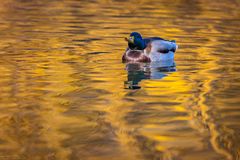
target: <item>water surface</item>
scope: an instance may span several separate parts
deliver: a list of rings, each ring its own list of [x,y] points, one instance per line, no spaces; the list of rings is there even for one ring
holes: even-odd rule
[[[6,0],[0,3],[0,126],[0,160],[130,160],[237,160],[240,156],[240,90],[240,55],[240,29],[240,2],[236,0],[223,1],[211,0],[179,0],[175,1],[161,0],[132,0],[128,1],[112,0],[94,0],[88,1],[66,0],[35,0],[31,1],[19,0]],[[175,39],[180,47],[175,57],[176,70],[168,72],[149,68],[143,70],[144,66],[137,70],[129,70],[129,65],[121,63],[121,56],[127,46],[123,38],[133,31],[141,32],[145,37],[152,36],[160,36],[167,39]],[[139,89],[126,89],[126,81],[132,81],[136,76]]]

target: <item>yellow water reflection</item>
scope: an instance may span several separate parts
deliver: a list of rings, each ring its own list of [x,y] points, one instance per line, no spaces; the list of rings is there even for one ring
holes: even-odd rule
[[[221,2],[217,1],[181,0],[171,2],[164,0],[119,1],[115,0],[95,1],[59,0],[47,1],[31,1],[7,0],[0,4],[0,73],[0,160],[50,159],[63,160],[67,159],[96,160],[112,159],[117,160],[173,160],[177,159],[192,160],[205,160],[221,159],[232,160],[239,159],[240,149],[240,129],[239,122],[240,118],[239,97],[239,44],[240,40],[239,31],[240,19],[239,2],[235,0]],[[176,72],[164,72],[162,78],[142,78],[138,85],[142,87],[136,90],[124,89],[124,83],[128,78],[129,74],[126,70],[126,64],[121,64],[121,56],[125,49],[126,45],[123,39],[132,31],[139,31],[145,36],[159,36],[169,39],[175,39],[180,46],[175,58],[176,66]]]

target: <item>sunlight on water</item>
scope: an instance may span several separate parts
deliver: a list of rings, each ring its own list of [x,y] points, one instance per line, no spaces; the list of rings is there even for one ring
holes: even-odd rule
[[[0,73],[0,160],[30,160],[34,159],[59,160],[71,159],[92,160],[202,160],[237,160],[240,156],[240,101],[239,96],[240,78],[239,74],[240,66],[239,48],[240,40],[240,33],[239,29],[240,21],[240,2],[236,0],[222,1],[178,0],[174,1],[136,0],[125,1],[115,0],[94,0],[88,1],[66,0],[35,0],[31,1],[17,0],[6,0],[0,4]],[[175,56],[175,61],[162,66],[158,64],[121,64],[121,57],[127,45],[123,38],[133,31],[141,32],[145,37],[158,36],[168,39],[175,39],[180,47]]]

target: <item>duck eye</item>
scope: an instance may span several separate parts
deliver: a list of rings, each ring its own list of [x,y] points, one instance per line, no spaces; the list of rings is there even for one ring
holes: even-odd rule
[[[130,36],[132,37],[129,37],[129,39],[133,44],[134,42],[134,36]]]

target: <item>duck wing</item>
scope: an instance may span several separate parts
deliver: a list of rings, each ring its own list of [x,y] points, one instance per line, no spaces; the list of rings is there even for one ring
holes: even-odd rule
[[[162,38],[158,37],[153,37],[149,38],[145,38],[144,40],[147,45],[151,44],[151,50],[155,52],[163,53],[167,53],[171,51],[174,52],[176,51],[177,47],[176,41],[174,40],[166,40]]]

